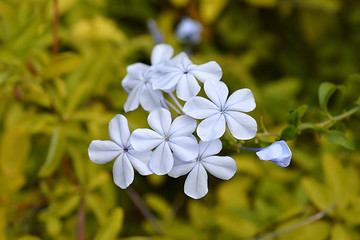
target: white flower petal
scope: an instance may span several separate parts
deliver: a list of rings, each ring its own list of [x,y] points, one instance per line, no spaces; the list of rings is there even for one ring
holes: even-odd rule
[[[213,81],[209,80],[204,83],[204,89],[206,94],[216,106],[218,106],[219,109],[223,109],[225,105],[228,94],[228,89],[225,83],[224,83],[220,81]]]
[[[207,193],[208,192],[207,179],[208,177],[206,171],[202,165],[202,164],[197,163],[193,168],[185,180],[184,189],[185,194],[195,199],[198,199],[204,197]]]
[[[149,70],[150,66],[146,64],[142,63],[136,63],[132,64],[128,66],[127,67],[127,72],[130,73],[142,73],[148,70]]]
[[[197,95],[200,91],[201,88],[200,87],[197,81],[193,75],[189,74],[183,74],[178,83],[176,89],[176,94],[178,98],[185,101],[192,97]]]
[[[169,146],[166,142],[162,142],[154,151],[151,158],[150,163],[150,168],[155,174],[159,175],[163,175],[168,173],[172,169],[174,162],[173,156]]]
[[[193,67],[190,72],[196,77],[199,81],[204,82],[208,80],[210,80],[217,81],[221,79],[222,75],[222,70],[220,66],[214,61],[210,61],[210,62],[200,65],[196,66]]]
[[[163,142],[163,137],[158,133],[152,130],[148,129],[137,129],[131,134],[130,138],[131,144],[133,148],[137,151],[142,152],[146,152],[151,150],[157,146],[162,142]]]
[[[140,103],[140,98],[142,91],[142,85],[138,84],[135,88],[134,87],[131,91],[124,105],[124,111],[127,112],[132,111],[138,108],[138,107]]]
[[[138,152],[134,150],[129,150],[127,154],[127,155],[133,166],[141,175],[147,175],[152,174],[152,172],[149,166],[150,161],[152,153],[153,152]]]
[[[171,113],[167,110],[163,108],[157,108],[149,114],[148,119],[148,123],[151,128],[160,134],[164,137],[168,134],[172,119],[171,118]]]
[[[250,89],[241,89],[236,91],[231,95],[230,95],[226,103],[225,108],[226,111],[231,111],[229,110],[236,111],[248,112],[255,109],[256,105],[254,97]]]
[[[188,115],[196,119],[203,119],[211,116],[215,114],[219,113],[219,108],[213,103],[207,99],[206,99],[202,97],[191,97],[185,104],[183,108],[183,111]]]
[[[133,182],[134,178],[134,171],[129,159],[128,159],[127,155],[123,153],[115,160],[113,167],[113,178],[116,185],[123,189],[125,189]]]
[[[188,56],[185,52],[181,52],[171,59],[169,63],[173,65],[176,65],[180,67],[181,66],[187,66],[192,64],[192,63]]]
[[[151,55],[151,63],[152,65],[156,65],[164,61],[168,60],[173,56],[174,52],[174,50],[171,45],[165,44],[157,44],[153,49]]]
[[[235,161],[230,157],[226,156],[211,156],[204,158],[201,162],[207,171],[214,176],[221,179],[227,180],[234,176],[236,172],[237,168]]]
[[[185,175],[190,172],[193,167],[197,164],[195,160],[193,161],[182,161],[174,157],[174,165],[172,169],[168,174],[170,176],[174,178]]]
[[[240,112],[230,111],[226,111],[225,114],[226,122],[231,133],[234,137],[240,140],[246,140],[251,139],[256,136],[257,128],[257,124],[255,120],[250,116],[246,114]]]
[[[152,78],[151,80],[153,88],[154,89],[160,89],[167,92],[171,92],[175,90],[176,86],[178,83],[183,73],[176,71],[177,72],[172,72],[161,75],[162,76],[156,79]]]
[[[179,136],[175,137],[171,137],[168,143],[175,156],[181,160],[185,161],[189,161],[195,159],[198,155],[199,151],[199,147],[197,142],[193,137],[187,136]]]
[[[210,141],[219,138],[224,134],[226,125],[225,122],[225,118],[223,114],[218,113],[204,120],[199,124],[197,129],[197,133],[201,140],[206,141]]]
[[[128,73],[123,79],[121,85],[122,83],[122,87],[126,89],[132,89],[138,85],[138,84],[142,82],[139,78],[139,74],[137,73]]]
[[[109,133],[109,135],[112,140],[123,148],[124,148],[128,147],[129,143],[130,131],[128,126],[128,122],[125,116],[118,114],[110,121],[108,129]]]
[[[201,159],[209,156],[217,154],[221,151],[222,147],[222,142],[219,140],[221,139],[215,139],[211,141],[200,141],[199,144],[199,156]]]
[[[148,83],[144,85],[141,97],[140,98],[140,102],[142,107],[147,111],[152,111],[156,109],[161,107],[161,102],[164,98],[163,95],[160,90],[153,90],[151,84]]]
[[[183,115],[174,119],[174,120],[171,125],[168,133],[170,138],[171,137],[182,136],[190,135],[195,131],[196,127],[196,120],[188,116],[184,115]]]
[[[88,153],[89,157],[94,163],[101,164],[107,163],[117,157],[123,150],[120,146],[113,142],[108,140],[103,141],[99,140],[93,140],[90,144],[88,149]]]
[[[256,151],[256,155],[261,159],[259,160],[271,160],[276,159],[280,157],[281,157],[282,153],[282,149],[281,145],[277,144],[275,144],[276,142],[269,146],[257,152]]]

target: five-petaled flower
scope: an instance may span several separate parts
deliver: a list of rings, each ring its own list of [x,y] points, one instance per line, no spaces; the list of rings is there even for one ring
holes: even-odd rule
[[[222,81],[206,81],[204,85],[205,93],[212,101],[209,100],[202,97],[193,97],[186,102],[183,111],[188,115],[196,119],[205,119],[198,125],[197,132],[198,136],[204,141],[209,141],[219,138],[224,134],[226,125],[226,123],[232,135],[236,138],[242,140],[247,140],[252,138],[256,135],[257,127],[257,123],[253,118],[246,114],[242,113],[252,111],[255,107],[255,101],[251,90],[247,89],[242,89],[235,91],[227,100],[228,94],[228,88]]]
[[[200,42],[201,40],[201,35],[203,28],[203,27],[200,22],[199,22],[188,17],[184,17],[180,22],[176,28],[176,29],[175,33],[177,38],[182,42],[188,44],[196,44]]]
[[[151,151],[143,152],[139,152],[135,150],[130,143],[130,133],[127,120],[123,115],[118,114],[109,122],[109,132],[110,138],[114,141],[104,140],[93,140],[88,149],[89,156],[92,161],[99,164],[104,164],[116,158],[113,167],[113,178],[116,185],[123,189],[127,188],[133,181],[134,177],[134,172],[133,167],[142,175],[148,175],[152,173],[149,167],[149,163],[151,156]]]
[[[144,152],[154,149],[150,162],[150,168],[156,175],[163,175],[168,173],[172,169],[174,162],[174,156],[184,160],[195,158],[198,152],[198,145],[196,139],[192,134],[195,130],[196,126],[196,120],[184,115],[177,117],[172,123],[171,115],[169,111],[163,108],[158,108],[150,113],[148,117],[148,123],[153,130],[149,129],[136,129],[131,136],[131,141],[132,145],[137,151]]]
[[[154,89],[160,89],[166,92],[173,92],[176,88],[176,93],[178,98],[185,101],[199,93],[200,87],[196,79],[202,82],[209,80],[217,81],[221,79],[222,75],[222,69],[216,62],[212,61],[201,65],[197,65],[193,64],[186,54],[182,52],[170,60],[156,66],[154,70],[156,73],[152,82]]]
[[[127,69],[128,73],[122,81],[122,85],[125,90],[129,91],[129,95],[124,105],[125,112],[132,111],[138,108],[139,104],[147,111],[151,111],[157,108],[162,106],[164,99],[162,92],[159,90],[154,90],[151,81],[154,66],[158,65],[171,58],[173,54],[173,49],[170,45],[164,44],[159,44],[154,47],[151,56],[151,60],[152,66],[147,65],[142,63],[136,63],[128,66]]]
[[[208,178],[206,170],[215,177],[226,180],[230,179],[235,173],[237,169],[236,163],[231,157],[225,156],[212,156],[219,153],[222,147],[222,142],[218,139],[213,140],[205,142],[200,140],[199,147],[199,151],[197,157],[189,161],[185,161],[175,158],[175,163],[173,168],[168,175],[176,178],[183,175],[189,173],[185,181],[184,188],[184,192],[189,196],[195,199],[198,199],[203,197],[207,194],[208,190]]]
[[[267,147],[262,149],[261,150],[256,152],[256,153],[260,160],[270,161],[282,167],[287,167],[290,163],[292,155],[292,153],[288,146],[284,140],[280,140],[282,141],[277,141],[273,143]]]

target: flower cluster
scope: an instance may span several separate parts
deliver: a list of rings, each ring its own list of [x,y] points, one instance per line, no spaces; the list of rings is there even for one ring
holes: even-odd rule
[[[246,114],[254,109],[256,105],[252,92],[248,89],[241,89],[236,91],[229,96],[229,91],[225,83],[221,81],[222,70],[216,62],[212,61],[199,65],[193,64],[187,55],[183,52],[173,57],[174,51],[170,45],[164,44],[159,44],[154,47],[151,56],[151,66],[141,63],[136,63],[127,67],[127,74],[122,81],[122,85],[129,95],[124,105],[124,112],[133,111],[140,106],[149,113],[147,120],[151,129],[147,128],[135,129],[131,135],[126,117],[118,114],[109,123],[109,134],[112,141],[93,140],[88,149],[90,159],[94,162],[100,164],[108,162],[116,158],[113,168],[114,183],[125,190],[134,180],[134,168],[142,175],[154,174],[161,175],[167,174],[174,178],[188,174],[184,187],[184,192],[195,200],[204,196],[208,193],[208,173],[220,179],[228,180],[236,173],[237,167],[235,162],[230,156],[217,156],[223,147],[220,138],[226,131],[226,126],[235,138],[241,140],[247,140],[255,137],[257,130],[257,123],[252,117]],[[287,166],[291,158],[291,153],[284,141],[279,144],[274,144],[257,152],[260,159],[272,161],[281,166]],[[203,84],[207,98],[197,96],[201,89],[199,82]],[[171,115],[170,108],[178,114],[176,118]],[[184,107],[180,104],[177,98],[185,101]],[[196,120],[202,120],[198,125]]]

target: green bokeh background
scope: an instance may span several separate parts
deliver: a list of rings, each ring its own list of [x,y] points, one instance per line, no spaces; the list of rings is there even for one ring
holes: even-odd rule
[[[54,2],[47,0],[0,0],[0,239],[34,240],[39,239],[127,239],[135,240],[158,239],[247,239],[285,229],[307,220],[308,224],[287,233],[268,239],[335,240],[360,239],[360,130],[360,112],[319,128],[299,126],[303,123],[321,123],[359,105],[360,75],[360,2],[355,0],[199,0],[195,1],[187,0],[58,0],[59,12],[58,34],[60,39],[57,54],[52,54],[54,25]],[[137,174],[131,188],[137,192],[160,226],[162,234],[158,234],[151,223],[144,217],[129,196],[127,190],[121,190],[112,181],[112,163],[97,165],[91,162],[86,153],[92,139],[108,139],[108,123],[117,113],[122,113],[127,94],[121,87],[121,80],[126,74],[126,66],[136,62],[149,63],[151,51],[155,43],[148,31],[146,23],[150,18],[155,20],[167,43],[172,45],[178,54],[185,47],[175,38],[174,29],[185,14],[199,21],[205,26],[201,43],[191,47],[191,59],[196,65],[215,60],[223,69],[223,80],[232,92],[244,87],[253,90],[257,106],[251,114],[259,123],[259,135],[253,140],[241,143],[225,136],[223,153],[231,156],[237,161],[238,171],[232,179],[224,181],[209,176],[209,193],[199,201],[188,198],[183,192],[184,177],[175,179],[164,176],[141,176]],[[266,146],[281,137],[286,139],[294,155],[291,164],[287,169],[260,160],[252,153],[236,150],[236,143],[248,146]],[[140,109],[126,114],[131,130],[147,126],[147,113]],[[332,83],[328,101],[319,106],[319,100],[326,98],[319,93],[319,88],[324,81]],[[311,216],[319,212],[325,215],[310,224]]]

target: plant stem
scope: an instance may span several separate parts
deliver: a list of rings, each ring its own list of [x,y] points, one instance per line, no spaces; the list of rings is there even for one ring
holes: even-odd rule
[[[53,0],[54,7],[54,11],[53,28],[53,43],[52,54],[53,56],[57,54],[59,45],[58,31],[59,21],[59,13],[58,4],[58,0]]]
[[[175,112],[176,110],[176,113],[180,115],[181,113],[173,104],[166,99],[164,99],[167,106],[168,106],[174,110]]]
[[[360,106],[357,106],[339,115],[333,117],[329,117],[331,118],[327,120],[319,123],[313,124],[318,128],[320,128],[325,127],[337,121],[343,120],[344,119],[350,116],[360,110]],[[301,131],[310,128],[307,123],[303,123],[298,126],[298,129]]]
[[[179,109],[182,114],[183,112],[183,110],[181,105],[177,99],[173,94],[174,93],[168,93],[168,94],[174,102]]]
[[[249,148],[241,146],[238,146],[239,149],[247,150],[254,151],[256,152],[261,150],[263,148]]]
[[[163,232],[161,227],[154,216],[151,212],[146,206],[143,202],[141,198],[138,194],[132,187],[128,187],[126,190],[126,191],[128,195],[143,215],[152,225],[154,229],[159,236],[163,236]]]
[[[328,208],[315,214],[304,220],[286,228],[278,231],[273,232],[260,236],[249,239],[247,240],[264,240],[269,239],[276,238],[279,236],[287,233],[302,227],[311,223],[315,221],[319,220],[327,215],[335,206],[335,204],[331,204]]]

